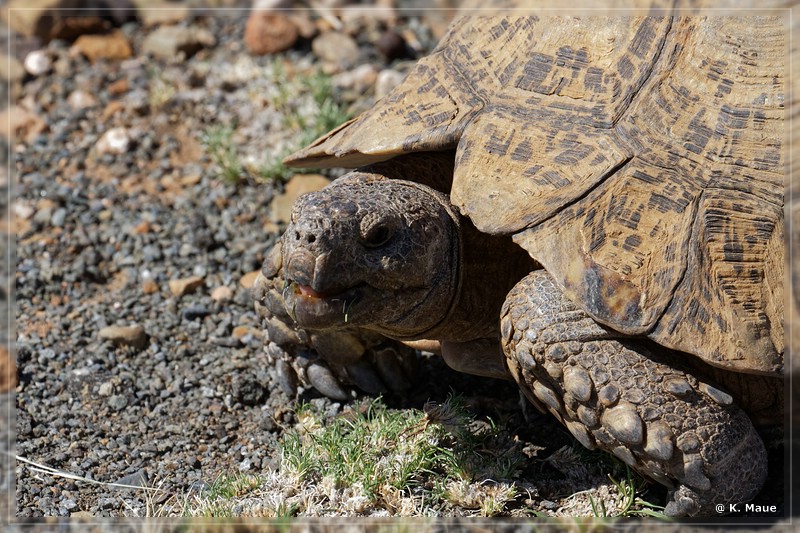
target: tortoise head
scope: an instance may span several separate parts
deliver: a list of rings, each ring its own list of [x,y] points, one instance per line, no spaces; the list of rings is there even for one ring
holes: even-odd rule
[[[459,219],[445,195],[419,183],[386,178],[378,174],[351,172],[322,190],[300,197],[294,205],[290,223],[283,237],[283,261],[287,287],[285,298],[287,310],[302,328],[323,329],[354,325],[373,330],[398,339],[417,338],[444,320],[456,296],[459,283]]]

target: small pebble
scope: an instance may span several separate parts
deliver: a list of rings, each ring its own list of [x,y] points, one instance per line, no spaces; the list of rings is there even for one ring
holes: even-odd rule
[[[33,76],[39,76],[48,73],[52,67],[52,63],[46,52],[43,50],[36,50],[27,54],[24,61],[24,67],[27,72]]]
[[[148,477],[147,472],[144,468],[135,472],[122,477],[113,482],[122,485],[126,485],[138,487],[144,487],[148,486]]]
[[[210,314],[210,310],[206,307],[202,305],[194,305],[183,309],[182,314],[183,318],[187,320],[194,320],[205,317]]]
[[[67,210],[63,207],[57,209],[53,214],[50,221],[51,225],[55,227],[63,227],[66,219],[67,214]]]
[[[210,31],[197,27],[167,26],[161,26],[146,36],[142,45],[143,52],[150,53],[159,58],[175,60],[180,54],[184,59],[190,57],[203,48],[216,46],[216,39]]]
[[[321,61],[331,63],[337,65],[343,69],[349,68],[357,62],[359,55],[358,45],[353,38],[346,34],[333,31],[329,31],[321,34],[312,41],[312,51],[319,57]]]
[[[238,338],[242,338],[248,336],[255,336],[260,338],[262,334],[261,330],[258,329],[251,326],[236,326],[232,332],[232,336]]]
[[[332,80],[334,86],[339,88],[352,90],[355,94],[360,94],[364,92],[369,88],[374,85],[377,79],[378,71],[376,67],[370,64],[363,64],[351,70],[340,73],[334,76]]]
[[[144,294],[153,294],[159,292],[159,287],[157,283],[152,279],[147,278],[142,283],[142,290]]]
[[[95,145],[95,149],[101,154],[122,154],[126,152],[130,149],[132,140],[129,131],[123,127],[117,127],[107,130]]]
[[[108,406],[115,410],[119,411],[128,406],[128,402],[126,397],[122,395],[112,395],[108,400]]]
[[[110,95],[119,95],[124,93],[128,91],[129,87],[129,83],[126,78],[122,78],[108,85],[107,89]]]
[[[395,70],[390,69],[386,69],[379,72],[375,84],[375,98],[378,99],[382,98],[403,81],[406,75]]]
[[[243,275],[239,282],[241,287],[248,289],[252,288],[259,273],[260,273],[260,269],[255,271],[251,271]]]
[[[393,31],[390,30],[383,33],[376,43],[376,47],[383,56],[389,61],[409,57],[409,48],[403,36]]]
[[[222,302],[226,302],[231,300],[234,295],[233,290],[226,286],[219,286],[212,290],[211,295],[212,300]]]
[[[246,23],[244,41],[249,52],[256,55],[272,54],[286,50],[292,47],[298,39],[299,33],[298,28],[288,16],[278,12],[252,11]]]
[[[93,107],[98,105],[97,99],[86,91],[80,90],[75,90],[68,96],[67,101],[70,106],[73,110],[78,110]]]
[[[67,511],[71,511],[77,507],[77,502],[74,501],[76,500],[69,499],[65,499],[61,501],[61,506],[63,506]]]
[[[93,63],[101,58],[115,60],[128,59],[132,54],[132,49],[130,43],[125,35],[118,31],[111,34],[105,35],[97,35],[85,34],[78,37],[73,46],[74,49],[88,58]]]
[[[115,343],[129,345],[138,348],[144,348],[148,342],[148,336],[143,327],[139,325],[131,326],[108,326],[103,328],[98,332],[98,336],[103,339],[109,340]]]
[[[253,376],[246,373],[236,375],[232,378],[231,385],[231,393],[233,398],[244,405],[256,405],[262,402],[266,395],[266,391],[262,384]]]
[[[204,279],[199,276],[192,276],[187,278],[175,279],[169,281],[169,289],[174,296],[182,296],[193,292],[198,288],[203,285]]]

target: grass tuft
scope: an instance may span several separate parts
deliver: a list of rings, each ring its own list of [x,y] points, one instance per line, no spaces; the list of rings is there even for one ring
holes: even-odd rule
[[[400,515],[405,516],[446,516],[454,514],[476,516],[538,516],[542,513],[530,506],[536,495],[525,482],[518,479],[528,460],[511,432],[488,418],[477,419],[467,410],[461,397],[451,395],[444,403],[427,403],[422,411],[413,409],[397,410],[387,408],[380,398],[369,400],[329,420],[312,404],[301,404],[296,410],[297,426],[281,435],[279,468],[260,474],[235,473],[218,478],[208,491],[187,496],[187,501],[172,507],[185,516],[256,517]],[[622,516],[663,516],[655,506],[639,498],[644,480],[623,465],[625,477],[619,482],[609,475],[610,484],[575,493],[566,500],[573,509],[586,502],[586,512],[602,522]],[[571,472],[582,451],[564,448],[547,461]],[[559,512],[569,512],[569,506]]]
[[[239,157],[233,143],[234,126],[229,125],[213,125],[206,129],[201,135],[201,142],[213,163],[220,169],[220,174],[227,182],[234,183],[238,182],[244,170]]]
[[[283,165],[282,160],[290,154],[309,144],[324,134],[348,120],[350,115],[346,108],[335,99],[331,77],[320,70],[315,70],[309,73],[300,73],[291,78],[281,60],[272,62],[271,75],[276,88],[270,100],[273,107],[283,116],[283,129],[296,132],[285,148],[277,154],[267,158],[257,171],[258,176],[270,181],[286,181],[297,172]]]

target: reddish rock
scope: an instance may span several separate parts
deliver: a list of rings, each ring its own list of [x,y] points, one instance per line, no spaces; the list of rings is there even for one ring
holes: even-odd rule
[[[181,296],[193,292],[203,284],[204,279],[199,276],[191,276],[191,277],[179,279],[174,279],[169,281],[169,287],[172,294],[176,296]]]
[[[253,11],[248,19],[245,29],[244,41],[249,52],[256,55],[272,54],[286,50],[292,47],[298,39],[299,33],[297,26],[290,18],[282,14],[262,11]]]
[[[244,288],[248,289],[252,288],[258,275],[261,271],[259,270],[249,272],[242,276],[240,280],[240,285]]]
[[[136,6],[129,0],[100,0],[92,5],[76,0],[10,0],[0,13],[3,19],[15,32],[27,36],[36,36],[44,43],[57,39],[71,41],[82,35],[106,33],[112,29],[137,18]]]
[[[127,92],[129,88],[129,84],[127,78],[122,78],[108,85],[108,90],[109,94],[115,95],[119,95]]]
[[[116,100],[108,103],[104,109],[102,113],[102,119],[106,120],[118,112],[123,110],[125,106],[122,102]]]
[[[120,32],[115,32],[108,35],[81,35],[74,43],[74,48],[93,62],[100,58],[113,59],[126,59],[132,56],[132,48],[127,38]]]
[[[241,338],[247,335],[250,335],[260,339],[262,336],[262,331],[254,327],[245,325],[241,325],[234,328],[232,332],[232,336],[237,338]]]
[[[46,129],[46,124],[42,118],[20,106],[13,106],[0,112],[0,135],[18,142],[22,141],[30,143],[42,132]]]
[[[234,295],[233,290],[226,286],[219,286],[214,289],[211,293],[211,298],[215,301],[226,302],[232,300]]]
[[[142,282],[142,291],[146,294],[153,294],[159,292],[159,287],[157,283],[152,279],[148,278]]]

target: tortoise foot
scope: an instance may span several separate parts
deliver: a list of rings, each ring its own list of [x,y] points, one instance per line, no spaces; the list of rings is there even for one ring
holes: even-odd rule
[[[764,485],[767,467],[766,449],[747,415],[735,405],[732,397],[681,368],[678,361],[681,355],[646,341],[626,339],[617,333],[600,325],[566,299],[550,276],[545,271],[535,271],[520,282],[509,294],[501,316],[502,340],[510,371],[529,400],[543,411],[552,413],[588,449],[598,448],[613,454],[636,471],[671,488],[666,514],[677,516],[719,516],[716,506],[743,503],[753,498]]]
[[[367,394],[374,395],[391,392],[398,393],[410,388],[415,373],[417,360],[415,351],[398,342],[359,328],[349,328],[338,330],[312,331],[297,327],[286,308],[283,296],[284,284],[281,274],[280,244],[269,256],[253,287],[255,307],[262,320],[268,338],[267,353],[274,365],[279,386],[290,396],[296,395],[298,386],[311,388],[334,400],[343,401],[355,396],[354,387]]]

